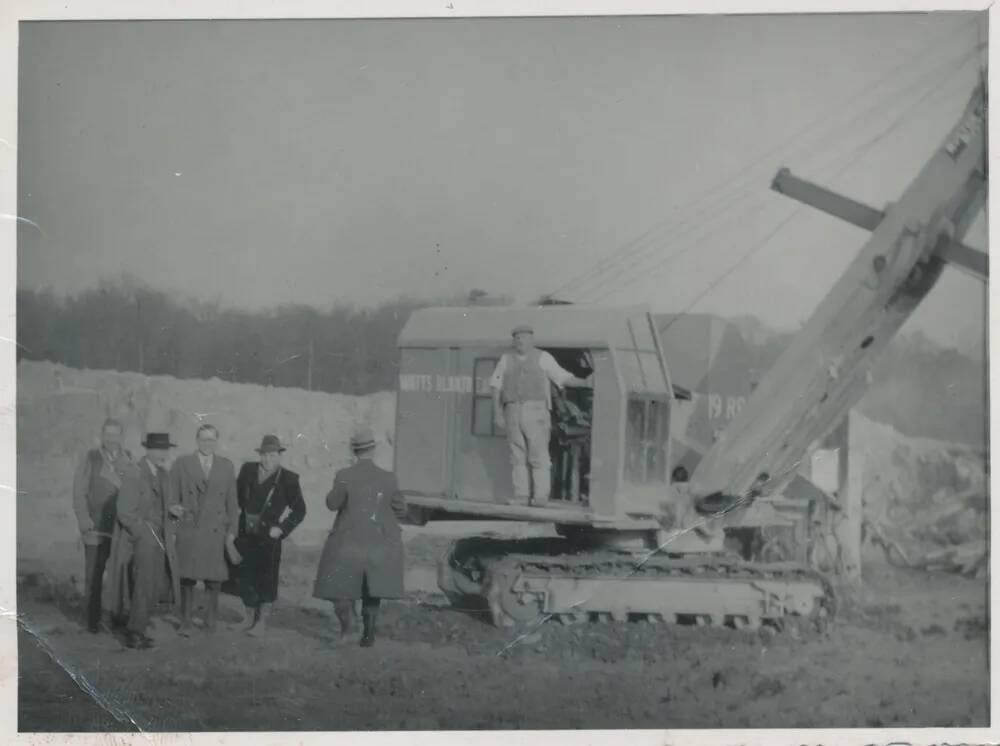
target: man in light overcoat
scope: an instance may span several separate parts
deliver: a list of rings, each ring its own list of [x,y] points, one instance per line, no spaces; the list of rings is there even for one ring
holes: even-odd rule
[[[213,633],[217,626],[219,595],[222,583],[228,578],[227,552],[235,556],[234,542],[238,517],[238,508],[234,465],[230,460],[215,453],[219,435],[217,428],[207,424],[199,428],[196,435],[197,449],[194,453],[177,458],[171,470],[168,511],[176,520],[175,538],[180,580],[181,634],[188,635],[192,628],[195,586],[199,580],[204,583],[207,596],[205,630]]]

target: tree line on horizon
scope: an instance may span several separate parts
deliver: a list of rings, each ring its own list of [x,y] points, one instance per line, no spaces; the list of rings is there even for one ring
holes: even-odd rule
[[[50,290],[17,289],[17,359],[45,360],[83,369],[109,369],[183,378],[218,379],[234,382],[309,389],[334,393],[361,394],[395,388],[397,369],[397,337],[412,311],[427,306],[510,303],[507,297],[491,297],[476,289],[467,296],[435,299],[396,298],[366,309],[340,303],[324,310],[300,304],[283,305],[270,310],[254,311],[220,307],[218,303],[178,299],[129,277],[102,280],[96,287],[61,299]]]
[[[17,359],[46,360],[80,369],[108,369],[187,378],[211,379],[359,395],[395,389],[398,371],[397,337],[411,312],[419,308],[446,305],[510,305],[508,296],[490,296],[477,289],[461,297],[434,299],[396,298],[366,309],[340,303],[324,310],[302,305],[284,305],[264,312],[226,308],[214,303],[178,299],[128,277],[102,281],[97,287],[63,298],[48,290],[17,289]],[[937,345],[919,332],[896,337],[873,367],[873,383],[859,407],[865,415],[892,425],[903,434],[982,445],[988,444],[986,408],[988,380],[985,361]],[[740,331],[756,351],[761,374],[775,361],[794,334],[767,330],[757,321]]]

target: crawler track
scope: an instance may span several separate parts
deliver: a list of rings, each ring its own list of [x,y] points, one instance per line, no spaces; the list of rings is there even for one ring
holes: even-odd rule
[[[729,556],[670,557],[666,554],[608,549],[581,550],[564,539],[501,540],[479,537],[456,541],[438,565],[439,586],[455,604],[486,607],[495,625],[507,627],[552,618],[564,623],[642,619],[652,622],[685,622],[753,628],[765,623],[781,626],[792,618],[822,624],[835,614],[835,594],[825,577],[811,568],[793,563],[753,563]]]

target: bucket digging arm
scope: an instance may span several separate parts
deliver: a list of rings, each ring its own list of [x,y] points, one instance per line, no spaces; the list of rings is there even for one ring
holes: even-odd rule
[[[700,513],[717,513],[779,491],[796,475],[800,463],[814,443],[832,430],[861,398],[870,381],[869,367],[937,281],[945,265],[951,263],[984,279],[988,270],[987,256],[961,242],[985,202],[987,185],[985,90],[976,89],[959,121],[897,202],[882,212],[792,176],[784,169],[778,173],[772,188],[872,232],[870,238],[743,407],[701,460],[692,476],[692,493]]]

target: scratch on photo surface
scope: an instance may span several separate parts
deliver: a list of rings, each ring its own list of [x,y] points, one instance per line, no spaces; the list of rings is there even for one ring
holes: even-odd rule
[[[31,352],[28,348],[12,339],[6,337],[0,336],[0,341],[8,342],[27,352]]]
[[[40,234],[44,237],[46,235],[39,225],[34,221],[24,217],[6,213],[0,213],[0,218],[6,219],[29,225],[37,229]]]
[[[26,622],[24,618],[8,610],[0,610],[0,616],[15,618],[18,624],[31,636],[42,651],[57,665],[66,672],[78,687],[103,709],[119,722],[132,724],[140,733],[144,733],[147,739],[152,737],[144,732],[148,729],[127,711],[111,698],[104,695],[79,671],[65,664],[41,635]]]

